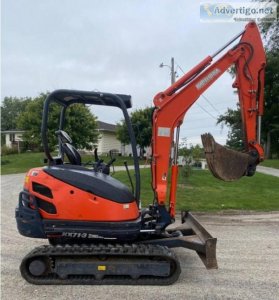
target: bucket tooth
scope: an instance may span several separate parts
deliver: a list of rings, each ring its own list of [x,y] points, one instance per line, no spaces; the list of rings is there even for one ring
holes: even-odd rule
[[[213,137],[210,133],[206,133],[201,136],[202,142],[204,147],[205,155],[207,161],[208,167],[212,173],[215,177],[224,181],[233,181],[238,179],[246,175],[250,164],[251,156],[248,154],[229,149],[215,142]]]

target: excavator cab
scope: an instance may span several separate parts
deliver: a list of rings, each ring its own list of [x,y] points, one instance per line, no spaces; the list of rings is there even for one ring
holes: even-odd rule
[[[18,232],[26,236],[48,238],[51,243],[58,243],[71,233],[78,231],[83,232],[89,231],[93,235],[98,233],[102,237],[117,238],[121,240],[134,239],[139,234],[141,222],[139,208],[139,167],[135,139],[127,109],[131,107],[131,96],[71,90],[56,90],[48,95],[44,103],[43,115],[41,131],[43,145],[46,158],[47,167],[31,169],[27,174],[23,191],[20,195],[19,207],[17,211]],[[71,138],[64,130],[66,111],[69,106],[77,103],[119,107],[123,111],[131,141],[135,171],[135,189],[132,193],[127,186],[109,175],[110,164],[116,159],[112,158],[108,163],[102,162],[95,151],[96,162],[91,166],[83,165],[80,154],[74,146]],[[48,136],[49,125],[48,121],[52,103],[60,106],[59,128],[55,133],[59,142],[59,151],[55,158],[49,149]],[[115,228],[111,232],[111,227]]]
[[[56,90],[50,94],[45,101],[44,106],[41,133],[43,146],[47,160],[45,161],[52,165],[60,165],[65,163],[65,155],[67,158],[70,165],[82,165],[82,162],[80,154],[74,146],[71,138],[68,133],[64,131],[66,111],[68,107],[74,104],[93,105],[100,105],[120,108],[122,111],[128,128],[128,132],[130,137],[132,150],[133,154],[136,153],[136,147],[134,135],[127,110],[132,107],[131,96],[127,95],[120,95],[105,93],[70,90]],[[58,130],[55,133],[58,140],[59,152],[57,157],[53,157],[49,149],[48,140],[48,122],[50,109],[52,104],[58,105],[60,109],[60,113]],[[107,164],[100,160],[97,153],[97,149],[94,150],[95,163],[92,164],[94,170],[109,175],[110,167],[115,160],[113,156]],[[138,161],[137,155],[134,155],[134,163],[136,175],[136,181],[139,181],[139,177]]]

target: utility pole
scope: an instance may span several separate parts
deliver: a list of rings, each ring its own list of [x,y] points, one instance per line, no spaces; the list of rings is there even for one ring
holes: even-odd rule
[[[166,66],[166,67],[170,68],[171,72],[171,84],[174,84],[175,83],[176,73],[174,70],[174,59],[172,56],[171,61],[171,66],[167,65],[163,63],[162,63],[158,66],[161,68]]]
[[[171,61],[171,84],[174,84],[175,82],[175,78],[176,72],[174,70],[174,59],[172,56]]]
[[[176,129],[176,141],[173,141],[172,143],[171,150],[171,154],[170,154],[172,162],[172,165],[176,165],[177,167],[178,157],[179,138],[180,128],[180,124]],[[165,67],[165,66],[169,68],[171,72],[171,85],[173,85],[175,83],[176,73],[174,70],[174,59],[175,58],[171,57],[171,65],[172,66],[166,65],[163,63],[162,63],[158,66],[161,68]]]

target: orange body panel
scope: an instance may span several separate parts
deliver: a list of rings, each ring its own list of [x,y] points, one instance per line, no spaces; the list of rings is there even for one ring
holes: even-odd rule
[[[56,207],[57,213],[55,214],[50,214],[41,209],[40,210],[41,216],[45,219],[69,220],[82,221],[108,221],[106,222],[115,221],[123,221],[134,220],[139,217],[139,212],[136,201],[129,203],[118,203],[101,197],[72,186],[53,177],[44,172],[41,168],[34,168],[29,171],[26,176],[24,188],[28,190],[33,195],[51,203]],[[33,191],[32,186],[32,182],[36,182],[44,185],[51,189],[53,196],[53,200],[39,193]]]

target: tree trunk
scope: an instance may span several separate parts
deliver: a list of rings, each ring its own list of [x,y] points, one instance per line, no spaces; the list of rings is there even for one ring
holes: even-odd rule
[[[271,157],[271,150],[270,152],[271,144],[271,131],[268,131],[267,134],[266,150],[266,154],[265,155],[267,159],[270,159]]]
[[[144,147],[140,147],[140,159],[143,159],[144,157]]]

